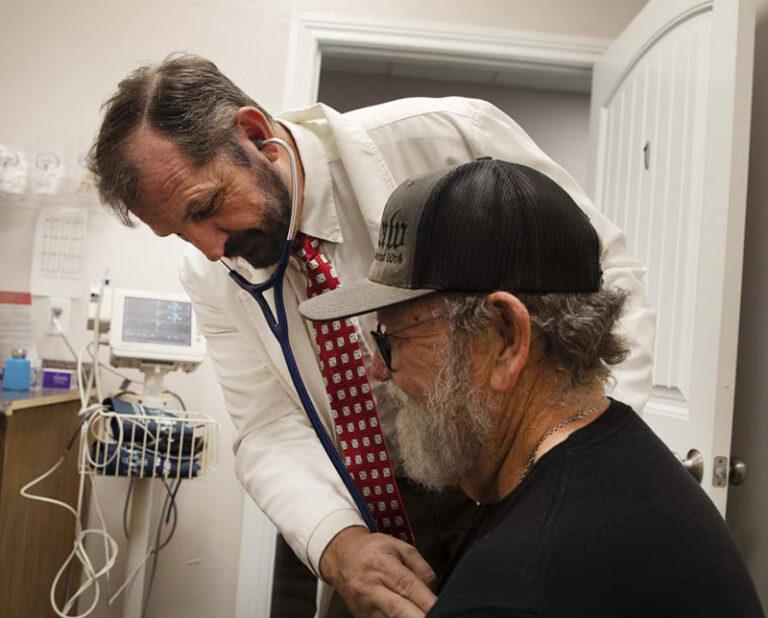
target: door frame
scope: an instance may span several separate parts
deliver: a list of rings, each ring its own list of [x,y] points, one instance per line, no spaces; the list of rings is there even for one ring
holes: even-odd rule
[[[464,69],[503,70],[538,79],[552,87],[560,81],[573,91],[590,92],[592,71],[595,63],[610,45],[612,39],[434,23],[374,20],[307,13],[293,15],[290,31],[284,95],[283,109],[301,108],[316,103],[323,55],[372,61],[393,60],[460,66]],[[236,618],[244,618],[255,615],[268,616],[270,611],[275,551],[275,528],[246,495],[243,511],[236,609]]]
[[[368,60],[395,60],[448,65],[459,65],[463,68],[493,69],[524,72],[552,85],[558,80],[590,93],[592,68],[611,43],[611,39],[445,24],[401,21],[365,20],[307,13],[296,15],[292,20],[286,71],[287,79],[284,94],[284,109],[290,109],[310,105],[316,101],[323,55]]]

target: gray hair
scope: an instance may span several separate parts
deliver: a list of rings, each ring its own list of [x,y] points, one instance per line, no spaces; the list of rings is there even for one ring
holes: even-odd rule
[[[194,165],[204,165],[225,149],[242,165],[244,153],[233,140],[235,125],[234,114],[239,107],[250,106],[257,108],[271,121],[271,116],[224,75],[219,70],[214,63],[199,56],[173,54],[157,65],[147,65],[137,68],[119,83],[117,91],[102,107],[105,111],[102,125],[88,156],[88,167],[95,175],[101,201],[112,208],[123,223],[132,226],[129,212],[139,198],[139,172],[126,158],[124,144],[143,123],[175,142]]]
[[[610,367],[623,361],[628,354],[628,348],[624,338],[617,334],[614,328],[623,311],[627,296],[625,290],[604,288],[594,293],[533,294],[527,293],[514,294],[526,307],[530,315],[534,337],[540,341],[545,358],[562,371],[567,372],[573,385],[583,384],[594,379],[606,382],[612,373]],[[469,339],[487,332],[496,313],[496,309],[487,301],[487,296],[465,296],[448,295],[444,298],[450,326],[455,335]]]

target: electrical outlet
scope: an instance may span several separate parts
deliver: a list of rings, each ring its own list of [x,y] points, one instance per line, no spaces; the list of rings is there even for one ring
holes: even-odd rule
[[[71,310],[71,299],[66,297],[49,297],[48,324],[48,334],[55,335],[60,334],[53,322],[54,316],[58,321],[63,332],[67,334],[69,329]]]

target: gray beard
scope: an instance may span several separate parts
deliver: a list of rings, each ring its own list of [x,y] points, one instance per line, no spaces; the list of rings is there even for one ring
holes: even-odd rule
[[[493,405],[491,394],[481,389],[474,382],[468,355],[454,340],[443,365],[439,369],[434,388],[425,405],[419,405],[394,384],[389,383],[401,406],[396,422],[397,436],[406,476],[432,490],[439,490],[458,485],[462,478],[479,464],[482,448],[487,442],[493,431],[494,425],[490,412]]]

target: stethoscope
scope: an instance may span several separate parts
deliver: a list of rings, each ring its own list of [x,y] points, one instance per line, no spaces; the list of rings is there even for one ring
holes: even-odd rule
[[[221,260],[222,264],[228,269],[228,274],[238,286],[250,294],[260,307],[270,330],[279,344],[294,386],[308,418],[327,455],[350,494],[368,527],[373,533],[379,529],[365,501],[351,478],[341,457],[324,428],[303,381],[291,348],[283,297],[283,288],[284,276],[290,256],[298,225],[298,194],[297,167],[294,153],[286,142],[278,138],[270,138],[259,143],[259,147],[271,143],[279,145],[287,151],[290,160],[291,182],[291,215],[288,233],[280,258],[273,273],[265,282],[257,284],[252,283]],[[264,295],[269,289],[274,289],[274,298],[275,312],[273,313]]]

